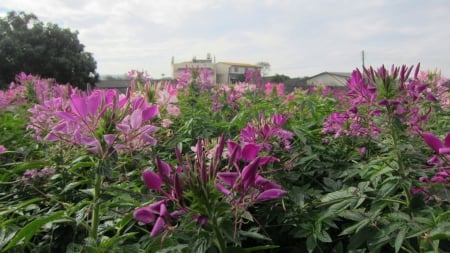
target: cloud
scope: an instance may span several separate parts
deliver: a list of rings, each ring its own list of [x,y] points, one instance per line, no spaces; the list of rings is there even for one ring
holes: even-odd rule
[[[190,0],[115,1],[105,0],[43,0],[39,1],[25,0],[9,0],[2,4],[0,14],[10,10],[21,10],[35,13],[41,20],[79,31],[79,39],[86,46],[85,50],[93,53],[98,63],[98,71],[102,74],[122,74],[133,68],[148,70],[153,76],[158,77],[163,73],[167,76],[171,73],[170,59],[173,55],[176,61],[186,61],[195,56],[202,58],[211,53],[219,61],[239,61],[251,63],[265,61],[271,64],[272,73],[286,74],[293,77],[317,74],[322,71],[349,71],[361,65],[361,50],[366,51],[366,64],[377,66],[381,64],[414,64],[420,61],[425,68],[442,68],[444,75],[450,75],[450,31],[447,26],[450,21],[450,3],[440,0],[423,1],[419,0],[380,0],[366,1],[346,0],[340,1],[322,0],[318,1],[296,0]]]

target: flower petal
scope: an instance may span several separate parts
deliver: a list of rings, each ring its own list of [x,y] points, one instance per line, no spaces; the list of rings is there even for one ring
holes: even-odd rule
[[[431,133],[427,132],[425,133],[423,133],[423,138],[426,144],[430,147],[437,153],[439,153],[439,149],[444,147],[444,145],[440,139]]]
[[[162,181],[159,175],[154,172],[150,170],[145,170],[142,174],[142,178],[145,183],[149,189],[155,190],[159,190],[161,189]]]
[[[274,189],[281,189],[281,186],[263,177],[258,175],[256,179],[256,185],[261,188],[265,191],[265,190]]]
[[[154,221],[155,220],[155,216],[149,206],[143,206],[145,207],[141,207],[135,210],[133,216],[134,214],[134,219],[140,222],[147,224]]]
[[[445,148],[446,147],[450,147],[450,133],[448,133],[444,141]]]
[[[270,189],[261,193],[257,198],[258,201],[274,199],[278,198],[286,194],[286,191],[285,191],[281,189]]]
[[[112,145],[114,143],[115,139],[115,135],[111,134],[106,134],[104,135],[103,136],[103,137],[107,145]]]
[[[259,145],[252,143],[248,143],[250,144],[246,144],[242,149],[242,159],[246,161],[252,161],[258,154],[260,150],[261,149]]]
[[[156,115],[157,115],[159,110],[157,105],[152,105],[154,106],[149,107],[142,111],[142,122],[145,122],[152,118]]]
[[[92,94],[87,99],[86,103],[87,109],[87,113],[88,111],[89,115],[94,116],[98,109],[99,109],[101,101],[102,98],[101,98],[100,94],[96,93],[94,93]]]
[[[133,111],[130,117],[130,125],[132,129],[137,129],[141,127],[143,121],[142,120],[142,110],[140,109],[135,109],[137,110]]]
[[[164,178],[169,178],[170,176],[170,165],[161,160],[159,157],[157,157],[156,162],[156,166],[158,169],[160,175]]]
[[[158,217],[155,223],[155,225],[154,225],[150,234],[150,237],[154,237],[164,228],[165,224],[164,219],[162,217]]]
[[[86,102],[86,98],[78,95],[73,95],[70,100],[70,104],[72,111],[73,112],[84,118],[88,114],[88,110]]]
[[[255,184],[256,178],[257,173],[259,165],[259,157],[258,157],[251,162],[251,163],[244,167],[244,168],[242,171],[242,178],[244,186],[244,189],[246,189],[250,186],[254,184]]]
[[[229,186],[233,186],[235,182],[239,175],[237,172],[219,172],[221,173],[217,173],[217,177],[224,183]]]

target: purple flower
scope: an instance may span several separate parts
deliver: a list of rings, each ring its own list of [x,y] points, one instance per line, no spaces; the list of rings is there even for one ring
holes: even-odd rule
[[[438,154],[440,148],[444,147],[444,145],[442,141],[437,137],[431,133],[425,132],[427,133],[423,133],[423,138],[426,144],[430,147]]]
[[[285,191],[281,189],[270,189],[268,190],[267,190],[258,195],[257,199],[256,200],[258,201],[275,199],[279,198],[287,193]]]
[[[157,218],[155,223],[151,231],[150,236],[150,237],[154,237],[164,228],[165,224],[165,222],[164,220],[161,216]]]
[[[259,157],[256,157],[251,163],[244,167],[241,174],[244,188],[244,190],[251,186],[255,184],[257,173],[259,165]]]
[[[0,154],[4,153],[5,151],[6,153],[6,148],[2,145],[0,145]]]
[[[145,207],[141,207],[135,210],[133,216],[134,214],[134,219],[135,219],[140,222],[147,224],[152,222],[155,221],[155,212],[148,206],[143,206]]]
[[[260,150],[261,149],[259,145],[252,143],[251,143],[244,145],[244,147],[242,149],[242,159],[245,161],[251,161],[256,158]]]
[[[155,190],[159,190],[161,189],[162,181],[160,175],[159,175],[154,172],[150,170],[145,170],[142,174],[142,178],[145,183],[149,189]]]
[[[218,174],[217,172],[217,177],[224,183],[229,186],[233,186],[234,185],[236,181],[239,176],[239,173],[235,172],[219,172]]]

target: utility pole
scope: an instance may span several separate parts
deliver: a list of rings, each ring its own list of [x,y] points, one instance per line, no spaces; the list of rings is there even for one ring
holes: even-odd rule
[[[362,66],[364,72],[365,66],[365,52],[366,51],[362,50]]]

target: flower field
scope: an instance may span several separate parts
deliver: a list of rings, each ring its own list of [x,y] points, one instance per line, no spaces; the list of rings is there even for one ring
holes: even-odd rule
[[[246,82],[229,85],[211,84],[209,72],[198,69],[183,72],[175,82],[154,83],[144,72],[129,71],[130,88],[124,95],[115,90],[89,88],[84,91],[24,73],[19,74],[8,90],[0,91],[0,252],[9,252],[277,252],[450,252],[450,106],[449,81],[437,72],[421,71],[419,65],[370,68],[353,72],[345,90],[324,87],[286,92],[283,83],[263,83],[259,75],[250,72]]]

